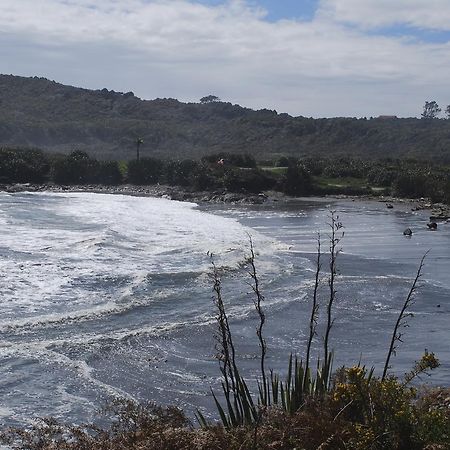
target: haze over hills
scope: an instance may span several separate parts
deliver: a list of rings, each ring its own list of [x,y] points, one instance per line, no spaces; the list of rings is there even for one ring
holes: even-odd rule
[[[348,154],[364,157],[410,157],[450,163],[450,120],[426,120],[413,118],[399,119],[390,117],[370,119],[343,118],[315,119],[303,117],[294,117],[268,110],[256,111],[226,102],[196,103],[183,103],[173,99],[140,100],[132,92],[120,93],[104,89],[95,91],[67,86],[42,78],[27,78],[9,75],[0,75],[0,146],[17,147],[37,147],[48,151],[67,153],[76,149],[86,151],[99,158],[126,159],[134,157],[135,139],[140,136],[145,140],[141,150],[142,156],[155,156],[167,158],[190,158],[223,151],[252,154],[258,157],[271,157],[283,154],[297,156]]]

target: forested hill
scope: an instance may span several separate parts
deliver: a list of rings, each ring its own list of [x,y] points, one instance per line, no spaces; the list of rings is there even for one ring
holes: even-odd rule
[[[391,118],[362,119],[348,118],[315,119],[291,116],[268,110],[256,111],[226,102],[192,103],[186,104],[173,99],[140,100],[132,92],[120,93],[104,89],[95,91],[67,86],[42,78],[26,78],[0,74],[0,147],[36,147],[47,150],[67,153],[75,149],[87,151],[94,156],[117,159],[124,159],[134,156],[136,138],[140,137],[145,141],[140,150],[143,156],[156,156],[165,158],[180,157],[191,158],[217,152],[248,153],[261,157],[268,157],[289,154],[297,156],[345,154],[366,157],[410,157],[450,163],[450,120],[401,119]]]

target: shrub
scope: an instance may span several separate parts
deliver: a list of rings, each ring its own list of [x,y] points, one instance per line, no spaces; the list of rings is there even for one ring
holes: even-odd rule
[[[140,185],[148,185],[155,184],[161,181],[163,176],[163,172],[164,166],[162,161],[158,159],[154,158],[141,158],[139,161],[133,160],[128,163],[128,181],[133,184]]]
[[[367,176],[368,182],[376,186],[387,187],[391,186],[397,175],[397,171],[395,170],[384,167],[373,167],[369,172]]]
[[[255,158],[248,154],[237,154],[225,152],[221,153],[218,153],[205,156],[202,159],[205,163],[216,164],[218,161],[223,160],[226,167],[230,166],[234,167],[249,168],[256,168],[257,164]]]
[[[0,181],[6,183],[40,183],[44,181],[48,178],[50,166],[48,158],[42,151],[33,149],[25,150],[0,148]]]
[[[87,153],[80,151],[75,151],[67,156],[54,160],[52,167],[52,177],[55,182],[63,184],[81,184],[94,183],[97,181],[98,177],[99,164],[97,160],[90,158]]]
[[[173,185],[186,186],[190,186],[195,185],[196,181],[200,184],[203,182],[207,183],[210,181],[205,179],[200,181],[199,175],[203,169],[200,163],[193,160],[186,159],[179,161],[170,161],[166,164],[165,173],[165,178],[168,184]]]
[[[429,196],[433,189],[431,182],[430,177],[419,171],[414,171],[410,170],[402,173],[399,173],[393,184],[394,193],[399,196],[406,197],[416,198]]]
[[[417,446],[412,440],[414,424],[414,410],[412,402],[415,398],[416,393],[415,389],[407,387],[396,378],[391,376],[383,380],[373,377],[372,371],[368,371],[363,367],[355,366],[341,371],[336,377],[337,381],[331,393],[337,412],[342,411],[342,415],[353,425],[356,432],[356,437],[353,443],[355,448],[366,448],[368,437],[372,438],[370,445],[374,448],[386,449],[407,448],[413,449]]]
[[[225,171],[223,178],[223,184],[226,189],[235,192],[245,191],[254,193],[258,193],[264,190],[270,189],[274,187],[276,182],[274,178],[264,171],[256,169],[236,169],[232,168]]]
[[[123,180],[121,171],[119,165],[117,161],[99,161],[98,173],[97,182],[102,184],[109,185],[116,185],[121,184]]]
[[[289,166],[283,179],[281,183],[283,192],[287,193],[289,195],[293,195],[297,196],[309,194],[312,190],[312,181],[311,176],[307,169],[302,165],[298,164],[293,166]]]

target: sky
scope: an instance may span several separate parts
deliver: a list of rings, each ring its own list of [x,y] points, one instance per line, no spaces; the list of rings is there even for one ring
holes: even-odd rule
[[[194,102],[207,95],[215,95],[225,101],[256,109],[266,108],[309,117],[369,117],[381,115],[420,116],[425,101],[437,100],[443,111],[450,102],[450,0],[0,0],[0,73],[27,76],[41,76],[66,84],[93,89],[106,88],[124,92],[132,91],[142,99],[177,98],[181,101]]]

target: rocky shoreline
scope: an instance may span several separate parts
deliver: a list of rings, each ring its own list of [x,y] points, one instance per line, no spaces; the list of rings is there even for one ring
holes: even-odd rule
[[[97,185],[59,185],[50,183],[46,184],[38,184],[24,183],[22,184],[0,185],[0,191],[11,193],[20,192],[86,192],[123,195],[156,197],[202,204],[209,203],[245,204],[249,205],[276,202],[284,202],[295,201],[295,198],[276,191],[264,192],[257,194],[245,192],[240,193],[230,192],[226,190],[204,191],[197,191],[178,186],[160,185],[141,186],[128,184],[115,186]],[[426,199],[405,199],[387,196],[380,196],[364,195],[360,196],[334,195],[325,198],[349,199],[354,200],[370,200],[385,203],[388,208],[398,205],[408,206],[413,211],[430,210],[430,221],[450,221],[450,206],[439,203],[433,203]]]
[[[430,212],[429,221],[450,221],[450,206],[440,203],[433,203],[427,199],[422,198],[420,199],[406,199],[390,197],[382,197],[377,199],[378,201],[386,203],[387,207],[393,204],[409,204],[415,206],[411,206],[411,211],[429,210]]]
[[[0,185],[0,191],[11,193],[22,192],[86,192],[123,195],[156,197],[165,198],[172,200],[199,203],[220,203],[243,204],[262,204],[269,198],[267,194],[263,193],[256,194],[248,193],[235,193],[224,190],[206,191],[198,191],[187,189],[182,187],[165,185],[151,185],[147,186],[129,185],[108,186],[102,185],[69,185],[45,184],[35,184],[26,183],[22,184]],[[285,197],[282,193],[272,193],[276,197]]]

